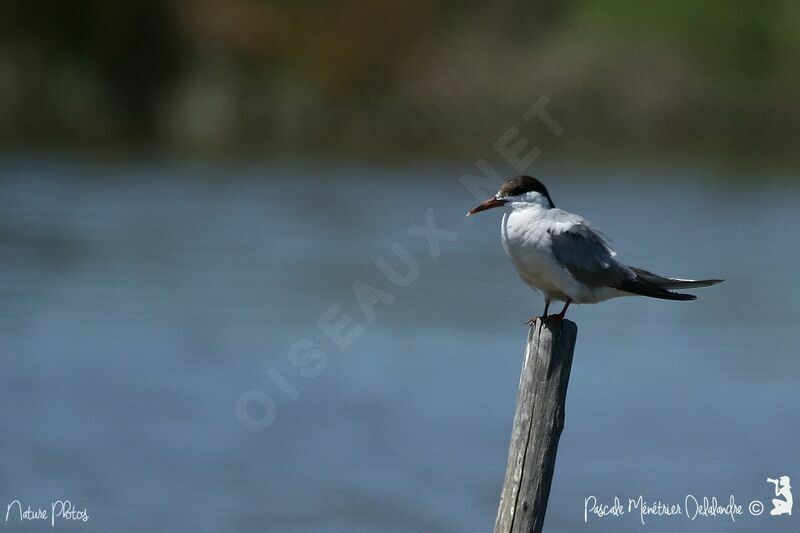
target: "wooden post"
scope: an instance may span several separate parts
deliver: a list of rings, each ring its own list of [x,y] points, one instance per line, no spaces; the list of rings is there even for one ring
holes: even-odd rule
[[[517,403],[509,449],[508,463],[494,530],[495,533],[518,533],[541,532],[553,475],[558,442],[564,423],[565,399],[578,327],[572,321],[549,318],[543,321],[539,318],[530,329],[528,335],[526,352],[519,384]]]

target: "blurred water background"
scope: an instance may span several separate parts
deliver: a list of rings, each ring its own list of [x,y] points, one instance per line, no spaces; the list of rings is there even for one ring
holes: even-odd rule
[[[0,379],[3,414],[4,499],[47,505],[50,499],[67,498],[90,509],[89,530],[406,531],[487,531],[492,525],[504,469],[525,335],[524,319],[541,309],[541,299],[520,283],[499,243],[499,213],[487,213],[465,225],[463,213],[476,202],[457,179],[471,168],[327,165],[257,162],[235,166],[144,161],[127,165],[61,160],[6,159],[1,163],[0,237],[0,324],[6,368]],[[541,167],[556,204],[585,214],[612,237],[624,260],[669,274],[727,279],[689,304],[630,298],[570,310],[580,330],[548,520],[549,531],[583,530],[583,498],[644,497],[679,501],[687,494],[766,500],[770,493],[765,478],[797,468],[800,431],[797,394],[800,304],[796,274],[797,185],[781,176],[731,176],[723,182],[708,169],[644,168],[648,181],[627,171],[586,167],[567,178]],[[238,399],[252,389],[262,391],[276,402],[275,422],[261,432],[247,429],[235,412]],[[316,325],[317,319],[335,303],[365,329],[352,345],[340,351]],[[419,279],[402,289],[392,285],[374,264],[380,257],[404,270],[390,246],[397,241],[419,262]],[[309,339],[327,354],[327,367],[310,379],[289,362],[289,347],[299,339]],[[426,240],[407,231],[420,224],[432,208],[437,227],[458,233],[433,260]],[[359,280],[393,295],[392,304],[377,303],[375,323],[368,324],[351,290]],[[640,530],[638,520],[589,521],[587,531]],[[743,517],[736,529],[766,532],[769,520]],[[685,521],[653,518],[646,528],[672,532]],[[292,399],[269,377],[268,370],[279,373],[297,394]],[[699,530],[731,526],[719,519],[691,524]]]
[[[499,212],[483,213],[467,225],[463,214],[479,200],[459,180],[466,174],[481,175],[483,158],[504,178],[526,171],[544,180],[558,206],[583,214],[608,233],[625,261],[668,275],[727,278],[689,304],[628,298],[569,310],[579,333],[546,531],[797,531],[793,517],[749,516],[748,502],[773,498],[766,476],[800,478],[798,283],[798,132],[800,128],[800,2],[580,1],[427,2],[218,0],[181,2],[10,2],[0,7],[0,349],[6,363],[0,378],[2,413],[0,507],[16,499],[37,509],[64,497],[89,510],[91,521],[70,527],[90,531],[488,531],[493,525],[505,464],[528,317],[541,311],[542,300],[518,280],[499,243]],[[746,513],[733,524],[727,519],[650,518],[643,527],[634,516],[583,520],[586,496],[610,505],[614,496],[682,503],[687,494],[737,500]],[[317,325],[327,311],[333,323],[345,312],[357,334],[342,350]],[[393,285],[375,264],[382,259],[403,272],[402,249],[420,269],[406,287]],[[449,234],[435,248],[413,227],[426,225],[426,215]],[[365,315],[353,293],[374,286],[375,316]],[[560,128],[522,117],[538,101]],[[529,160],[515,168],[505,151],[522,138]],[[45,530],[10,520],[4,527]]]

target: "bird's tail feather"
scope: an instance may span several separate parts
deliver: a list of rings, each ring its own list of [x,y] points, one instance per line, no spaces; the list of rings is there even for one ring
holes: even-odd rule
[[[635,279],[626,281],[617,288],[620,290],[634,294],[668,300],[685,301],[697,299],[696,295],[672,292],[640,278]]]
[[[722,282],[722,279],[715,279],[695,280],[663,277],[643,269],[634,267],[630,267],[639,279],[663,289],[697,288],[711,286]]]

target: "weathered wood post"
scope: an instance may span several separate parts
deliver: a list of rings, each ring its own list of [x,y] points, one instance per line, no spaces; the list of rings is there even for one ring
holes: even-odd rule
[[[540,532],[543,525],[555,464],[558,441],[564,425],[565,400],[578,327],[572,321],[549,318],[545,320],[538,319],[531,327],[528,334],[527,347],[519,384],[517,403],[509,449],[508,463],[494,530],[495,533],[518,533]]]

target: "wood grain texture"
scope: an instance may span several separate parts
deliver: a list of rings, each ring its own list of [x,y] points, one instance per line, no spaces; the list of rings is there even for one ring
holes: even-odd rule
[[[538,532],[542,530],[555,464],[558,441],[564,425],[565,400],[578,327],[571,321],[550,318],[543,321],[539,319],[529,330],[525,357],[521,374],[506,471],[494,532],[499,533],[521,533]]]

